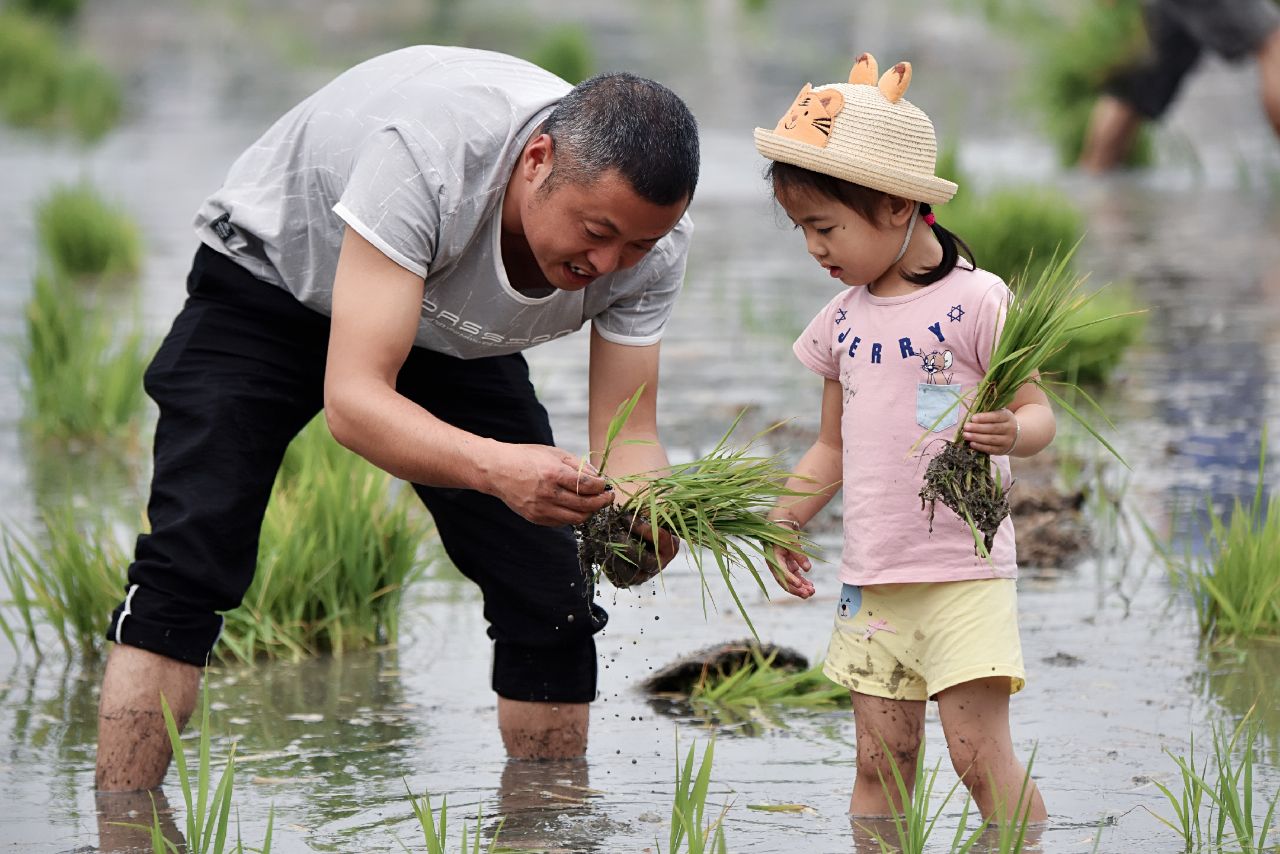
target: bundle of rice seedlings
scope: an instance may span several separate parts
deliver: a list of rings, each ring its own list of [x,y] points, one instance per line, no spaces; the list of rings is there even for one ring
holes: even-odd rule
[[[986,373],[972,393],[955,401],[963,410],[954,439],[944,443],[943,449],[929,460],[920,494],[923,509],[928,505],[930,530],[938,500],[967,522],[974,534],[976,553],[988,557],[998,527],[1009,512],[1007,490],[998,477],[988,454],[972,450],[962,438],[970,413],[995,411],[1010,406],[1018,389],[1028,382],[1039,386],[1056,405],[1073,418],[1119,460],[1120,455],[1061,394],[1055,392],[1052,385],[1067,385],[1102,414],[1088,394],[1068,383],[1051,382],[1038,372],[1084,329],[1112,318],[1080,319],[1080,313],[1095,295],[1082,292],[1086,277],[1073,274],[1069,269],[1075,247],[1048,263],[1036,277],[1024,276],[1025,284],[1015,287],[1015,297],[1006,307],[1002,329]]]
[[[768,519],[767,513],[779,499],[809,494],[784,487],[790,474],[778,455],[763,456],[750,453],[757,436],[741,448],[731,448],[727,442],[742,418],[740,414],[711,452],[699,459],[657,471],[610,478],[607,468],[609,451],[643,391],[643,387],[619,409],[610,424],[599,470],[603,476],[628,496],[624,502],[602,508],[578,528],[580,564],[585,575],[595,581],[602,573],[617,587],[624,589],[654,577],[659,571],[656,542],[643,540],[636,533],[637,522],[652,525],[654,539],[662,528],[687,542],[694,564],[700,576],[704,601],[714,601],[705,570],[704,552],[710,554],[734,602],[754,634],[754,629],[733,581],[733,565],[745,567],[766,597],[769,591],[757,566],[762,562],[778,577],[782,572],[773,553],[776,546],[804,552],[810,545],[803,535]]]

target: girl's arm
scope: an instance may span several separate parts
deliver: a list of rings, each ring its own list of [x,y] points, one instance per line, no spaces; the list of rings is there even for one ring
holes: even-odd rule
[[[797,531],[805,526],[841,487],[843,475],[841,425],[844,390],[838,381],[827,379],[824,383],[819,437],[801,459],[786,484],[787,489],[812,493],[804,496],[782,499],[769,514],[769,518]],[[809,571],[812,565],[807,557],[789,549],[777,548],[774,553],[784,574],[778,582],[788,592],[801,598],[808,598],[814,594],[813,584],[799,573]]]
[[[1049,445],[1056,433],[1056,420],[1043,389],[1029,381],[1020,387],[1008,409],[973,414],[966,423],[963,436],[973,450],[989,454],[1028,457],[1035,455]]]

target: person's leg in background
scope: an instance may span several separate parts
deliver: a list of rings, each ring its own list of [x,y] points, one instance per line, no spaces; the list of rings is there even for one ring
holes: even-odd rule
[[[1109,80],[1106,91],[1095,104],[1086,130],[1078,165],[1087,172],[1102,173],[1122,165],[1128,156],[1145,122],[1159,119],[1176,95],[1183,80],[1197,62],[1201,53],[1200,43],[1162,1],[1147,8],[1144,18],[1150,50],[1135,62],[1120,69]]]
[[[1272,31],[1259,50],[1257,56],[1261,87],[1262,103],[1275,133],[1280,137],[1280,27]]]

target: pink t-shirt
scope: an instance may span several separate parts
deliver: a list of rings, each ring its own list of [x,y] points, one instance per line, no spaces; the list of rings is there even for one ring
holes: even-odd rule
[[[864,287],[848,287],[827,304],[792,346],[802,364],[826,378],[839,381],[843,389],[843,547],[840,581],[858,585],[1017,577],[1016,553],[1011,520],[1006,518],[998,530],[990,561],[976,556],[971,529],[955,512],[937,502],[932,534],[918,494],[929,457],[942,440],[953,439],[963,403],[937,422],[937,418],[961,395],[971,392],[985,373],[994,343],[1001,309],[1011,292],[995,274],[958,267],[944,279],[901,297],[875,297]],[[1004,484],[1010,481],[1008,457],[992,457]]]

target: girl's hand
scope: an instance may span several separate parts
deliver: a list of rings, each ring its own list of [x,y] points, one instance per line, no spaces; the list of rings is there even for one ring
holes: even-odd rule
[[[641,540],[650,550],[655,551],[660,568],[669,564],[679,551],[680,539],[664,528],[656,528],[657,542],[654,542],[654,528],[637,514],[632,520],[631,527],[631,535]]]
[[[1011,453],[1016,444],[1020,429],[1016,416],[1010,409],[1005,408],[995,411],[976,413],[971,415],[965,426],[963,437],[973,450],[991,455],[1005,455]]]
[[[782,546],[774,546],[773,553],[781,574],[775,573],[775,578],[785,591],[799,598],[806,599],[811,597],[815,591],[814,585],[800,573],[807,573],[811,568],[811,561],[801,553]],[[796,535],[798,529],[788,525],[783,525],[792,536]]]

